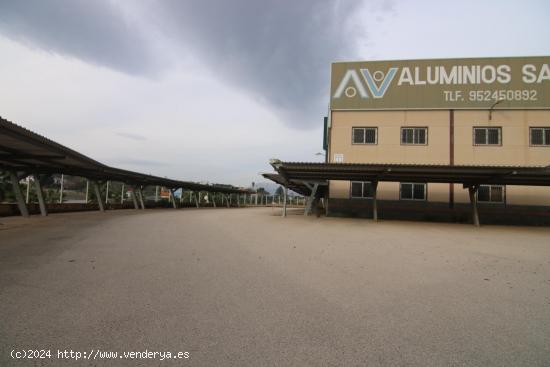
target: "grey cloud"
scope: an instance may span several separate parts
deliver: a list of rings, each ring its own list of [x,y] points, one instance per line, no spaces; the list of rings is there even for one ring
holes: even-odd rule
[[[168,162],[161,161],[149,160],[133,158],[126,158],[122,157],[122,158],[115,159],[114,158],[112,162],[117,164],[135,166],[152,166],[156,167],[163,166],[169,166]]]
[[[123,132],[117,132],[116,135],[122,137],[137,141],[143,141],[147,140],[147,137],[137,134],[133,133]]]
[[[368,2],[357,0],[303,0],[293,1],[267,0],[171,0],[117,3],[106,0],[40,0],[0,1],[0,31],[12,38],[25,41],[50,51],[69,55],[130,74],[145,75],[160,73],[168,68],[169,56],[161,53],[155,46],[154,37],[162,35],[162,42],[169,45],[176,56],[194,55],[220,79],[266,105],[290,125],[297,128],[308,128],[318,125],[327,109],[330,62],[357,58],[357,40],[366,38],[364,23],[358,24],[353,17],[366,5],[372,12],[372,18],[393,11],[392,1],[374,0]]]
[[[335,60],[356,58],[356,39],[366,36],[353,23],[352,18],[363,3],[359,1],[305,0],[289,2],[277,0],[258,1],[250,0],[180,1],[168,0],[163,3],[162,20],[171,19],[173,28],[195,51],[217,76],[249,93],[254,97],[276,109],[288,122],[297,127],[308,127],[319,123],[327,108],[330,63]]]
[[[51,52],[77,57],[86,61],[104,66],[130,74],[144,74],[154,72],[155,62],[153,53],[147,44],[145,37],[140,33],[135,24],[110,2],[105,0],[50,0],[46,1],[40,0],[6,1],[0,1],[0,32],[11,38]]]

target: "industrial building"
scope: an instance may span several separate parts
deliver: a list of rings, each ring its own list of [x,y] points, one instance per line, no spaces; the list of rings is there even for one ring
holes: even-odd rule
[[[288,184],[308,183],[311,188],[314,176],[319,187],[324,186],[323,194],[328,215],[373,217],[373,197],[377,201],[379,216],[383,218],[408,218],[461,221],[471,220],[470,204],[475,204],[487,222],[521,222],[548,223],[550,219],[550,114],[550,57],[501,58],[347,62],[332,63],[331,73],[330,106],[325,123],[324,147],[326,151],[325,165],[302,163],[302,172],[292,179],[283,173],[298,169],[296,165],[279,162],[273,166]],[[530,179],[518,181],[518,174],[533,175]],[[530,180],[539,175],[547,179]],[[410,173],[397,176],[396,171]]]

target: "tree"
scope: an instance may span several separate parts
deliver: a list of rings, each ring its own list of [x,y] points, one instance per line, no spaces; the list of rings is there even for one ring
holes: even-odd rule
[[[275,195],[280,196],[282,196],[284,194],[284,190],[283,190],[282,186],[280,186],[276,189],[275,194]]]

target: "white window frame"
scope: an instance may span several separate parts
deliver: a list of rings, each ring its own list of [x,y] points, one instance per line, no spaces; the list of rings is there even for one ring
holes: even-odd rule
[[[504,204],[506,200],[506,186],[504,185],[480,185],[479,187],[485,187],[489,187],[489,199],[488,201],[480,200],[479,197],[479,188],[477,192],[476,193],[477,198],[477,202],[481,203],[496,204]],[[498,187],[502,188],[502,197],[501,201],[492,201],[491,199],[493,187]]]
[[[427,201],[427,193],[428,189],[427,187],[427,183],[409,182],[400,182],[399,191],[399,199],[405,201]],[[408,184],[412,185],[412,198],[403,198],[402,195],[402,185],[406,185],[404,184]],[[415,199],[414,196],[414,186],[416,185],[423,185],[424,191],[424,198],[422,199]]]
[[[502,127],[494,126],[474,126],[472,131],[473,145],[476,146],[502,146]],[[489,133],[488,131],[492,129],[496,129],[498,132],[498,143],[496,144],[490,144],[489,141]],[[486,130],[486,136],[485,143],[477,143],[476,140],[476,130]]]
[[[378,128],[376,127],[352,127],[352,145],[377,145],[378,143]],[[375,136],[375,142],[373,143],[367,142],[361,143],[355,142],[355,130],[363,130],[363,132],[364,142],[366,139],[366,130],[374,130]]]
[[[404,126],[406,127],[401,127],[400,132],[400,141],[401,145],[428,145],[428,127],[422,127]],[[403,141],[403,130],[413,130],[413,141],[412,143],[408,143]],[[416,137],[415,131],[418,130],[424,130],[425,132],[425,141],[426,142],[422,143],[415,142],[415,135]]]
[[[550,141],[546,141],[546,136],[545,132],[550,129],[550,127],[546,127],[542,126],[544,127],[529,127],[529,138],[530,146],[539,147],[550,147]],[[541,144],[533,144],[532,139],[532,131],[534,130],[542,130],[542,135],[543,143]]]
[[[365,192],[364,188],[365,184],[371,184],[372,186],[372,182],[370,181],[351,181],[350,184],[350,198],[355,199],[371,199],[374,197],[372,196],[363,196],[364,190]],[[361,196],[353,196],[353,185],[354,183],[358,183],[362,184],[361,191]]]

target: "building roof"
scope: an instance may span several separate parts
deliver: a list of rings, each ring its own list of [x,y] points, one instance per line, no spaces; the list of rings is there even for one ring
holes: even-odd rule
[[[107,180],[118,181],[133,185],[158,185],[174,189],[179,188],[196,191],[203,191],[227,193],[242,193],[248,190],[227,185],[209,185],[160,177],[108,166],[71,149],[0,117],[0,169],[17,171],[29,174],[64,174],[84,177],[93,180]]]
[[[508,166],[488,165],[484,166],[472,165],[431,165],[370,163],[366,164],[346,163],[282,162],[277,159],[270,162],[280,176],[286,183],[325,182],[329,180],[364,181],[424,182],[443,183],[456,183],[468,186],[483,184],[545,186],[550,186],[550,166]]]

